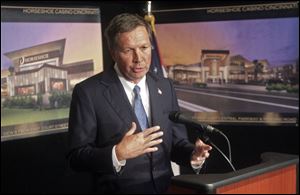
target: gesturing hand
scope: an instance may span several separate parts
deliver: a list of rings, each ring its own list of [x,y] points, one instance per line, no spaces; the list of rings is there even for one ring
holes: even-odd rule
[[[204,161],[205,159],[209,157],[209,151],[213,148],[209,145],[205,144],[202,140],[198,139],[195,144],[195,148],[194,151],[192,155],[191,162],[192,165],[201,165]]]
[[[136,123],[132,122],[132,126],[122,139],[116,146],[116,154],[119,161],[125,160],[127,159],[134,158],[143,154],[157,151],[158,149],[159,148],[155,146],[163,142],[162,141],[161,136],[163,135],[163,131],[157,131],[161,129],[160,128],[159,126],[155,126],[144,130],[141,132],[134,134],[136,130]]]

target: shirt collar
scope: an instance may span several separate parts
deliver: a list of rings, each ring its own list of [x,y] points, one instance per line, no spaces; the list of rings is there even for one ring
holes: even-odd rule
[[[134,85],[138,85],[139,86],[141,90],[146,89],[146,76],[145,76],[139,81],[140,82],[136,84],[131,82],[125,79],[125,78],[118,67],[117,63],[116,65],[115,63],[114,68],[122,84],[125,88],[131,90],[129,91],[133,91],[134,87],[136,86]]]

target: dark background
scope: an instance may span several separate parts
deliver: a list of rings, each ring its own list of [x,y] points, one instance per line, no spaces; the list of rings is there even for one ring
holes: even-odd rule
[[[68,168],[65,156],[68,149],[68,143],[67,132],[62,133],[9,141],[1,142],[1,193],[37,193],[41,194],[56,193],[66,193],[79,194],[91,192],[92,183],[91,177],[86,173],[80,173],[74,172]],[[299,154],[299,131],[297,126],[257,126],[217,125],[215,127],[221,130],[227,135],[231,142],[233,163],[236,169],[244,168],[256,164],[260,162],[260,154],[264,152],[277,152],[293,154]],[[80,6],[91,6],[100,7],[101,11],[101,17],[102,29],[105,29],[109,20],[116,14],[124,12],[136,13],[144,15],[143,11],[146,6],[146,2],[132,1],[115,1],[111,2],[107,1],[98,2],[88,1],[28,1],[24,2],[18,1],[3,1],[0,5],[37,6],[73,7]],[[173,2],[153,1],[152,6],[153,10],[164,9],[171,9],[226,5],[245,4],[245,2],[238,1],[230,2],[204,1],[200,2],[194,1],[177,1]],[[217,173],[231,171],[226,162],[216,150],[212,150],[210,158],[207,161],[201,173]],[[221,135],[210,135],[211,140],[226,154],[228,153],[227,144]],[[104,61],[104,69],[113,64],[108,52],[105,41],[103,41]],[[188,127],[191,141],[194,141],[199,134],[195,129]],[[182,169],[182,172],[187,173],[187,169]],[[262,1],[250,3],[264,3]],[[103,34],[101,39],[105,40]]]

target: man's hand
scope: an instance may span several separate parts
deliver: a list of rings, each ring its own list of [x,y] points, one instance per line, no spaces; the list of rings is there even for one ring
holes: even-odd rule
[[[212,148],[211,146],[206,144],[202,141],[199,139],[198,139],[195,144],[195,148],[193,152],[191,160],[191,164],[197,166],[203,164],[204,160],[209,157],[209,152]]]
[[[155,126],[147,129],[139,133],[133,134],[136,130],[136,125],[133,121],[132,126],[122,139],[121,142],[116,145],[116,154],[117,158],[119,161],[126,160],[132,158],[134,158],[143,154],[157,151],[158,149],[157,145],[163,142],[161,138],[163,134],[163,132],[157,130],[161,130],[159,126]]]

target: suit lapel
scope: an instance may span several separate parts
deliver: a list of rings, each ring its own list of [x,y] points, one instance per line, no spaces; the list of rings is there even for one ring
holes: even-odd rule
[[[159,84],[159,83],[156,78],[149,75],[147,78],[147,82],[149,90],[150,100],[151,109],[152,117],[152,126],[160,125],[162,131],[164,131],[166,130],[164,126],[166,123],[164,120],[163,113],[163,96],[162,98],[163,93],[162,89]],[[155,156],[160,155],[160,154],[156,152],[146,155],[150,158],[152,164],[154,158],[158,158]],[[164,146],[164,141],[162,144],[157,145],[159,148],[160,151],[161,149],[164,153],[166,150]]]
[[[132,126],[130,122],[135,121],[140,130],[139,124],[134,112],[121,83],[117,76],[116,72],[112,68],[104,75],[102,81],[101,79],[102,84],[106,85],[107,89],[104,93],[105,97],[112,107],[121,118],[124,122],[127,129]],[[157,81],[153,78],[147,74],[147,82],[149,91],[151,110],[152,122],[151,126],[158,125],[163,125],[162,116],[162,100],[160,96],[163,95],[158,91],[161,90],[157,85]],[[151,161],[152,157],[152,153],[147,153],[146,155]]]
[[[140,130],[139,124],[134,112],[121,83],[117,76],[117,75],[113,68],[109,69],[101,80],[101,83],[107,86],[107,90],[103,93],[105,97],[112,107],[121,118],[124,122],[127,127],[131,127],[131,122],[135,121]],[[160,125],[164,124],[162,120],[163,116],[162,109],[162,92],[158,85],[158,83],[155,78],[148,74],[146,81],[148,86],[150,99],[151,113],[151,126]]]
[[[136,120],[133,110],[129,101],[122,85],[117,76],[117,75],[113,69],[112,69],[104,76],[102,81],[101,82],[108,86],[106,91],[104,91],[104,95],[105,97],[112,107],[124,122],[127,128],[131,127],[131,122]]]
[[[147,82],[149,90],[150,99],[151,111],[152,122],[152,126],[159,125],[163,124],[161,120],[163,118],[162,115],[162,100],[161,96],[162,94],[160,90],[161,90],[157,84],[157,81],[155,80],[150,76],[147,77]]]

